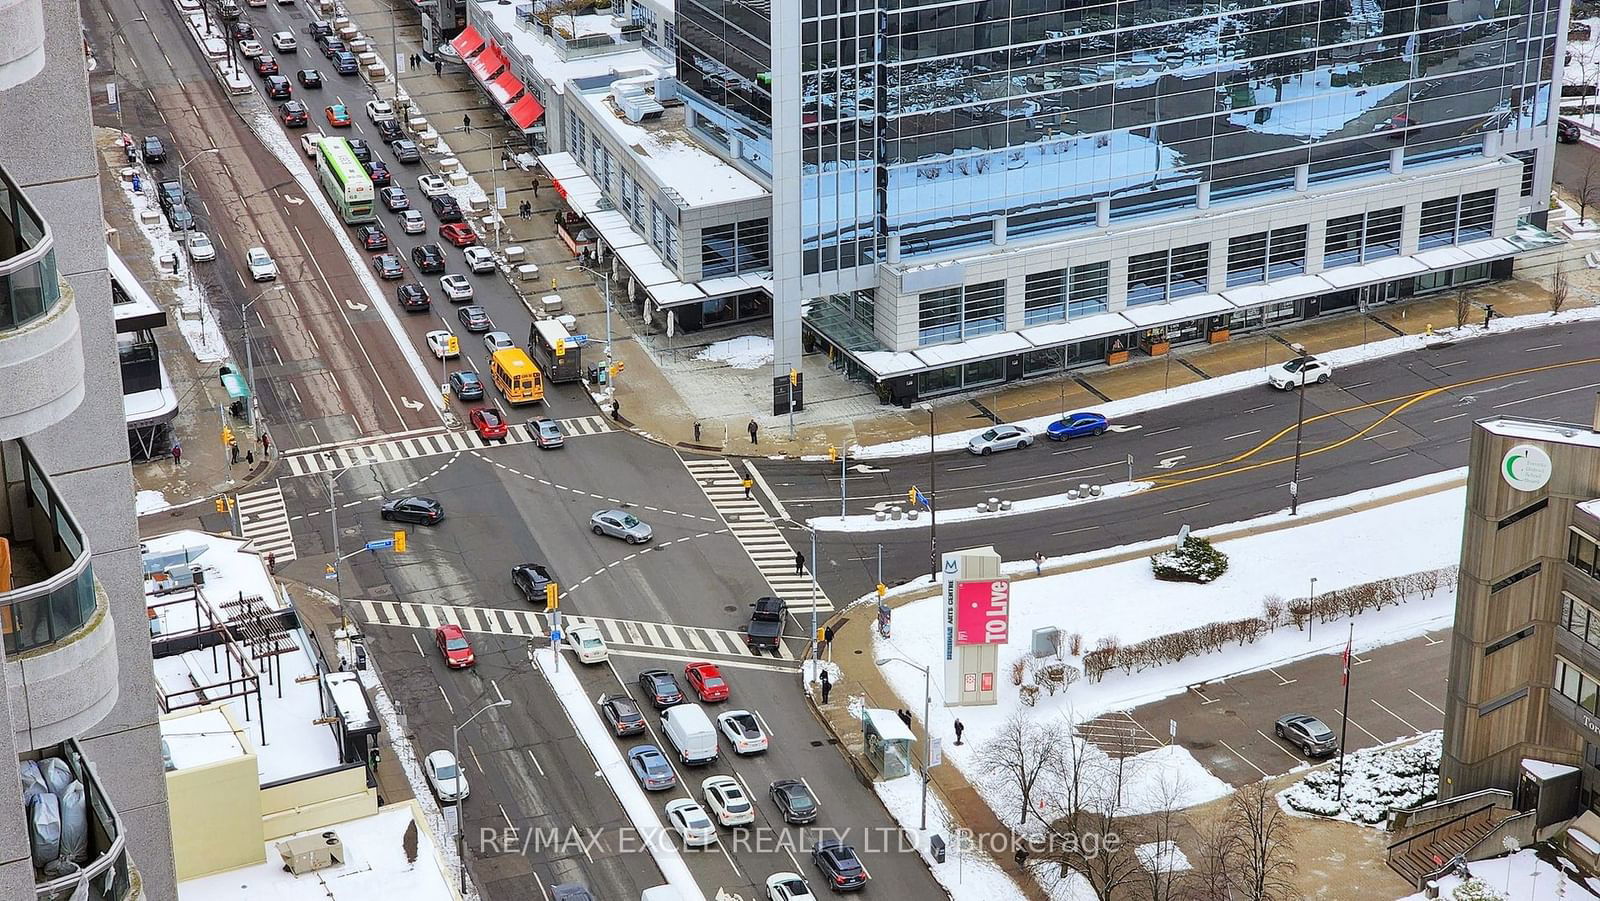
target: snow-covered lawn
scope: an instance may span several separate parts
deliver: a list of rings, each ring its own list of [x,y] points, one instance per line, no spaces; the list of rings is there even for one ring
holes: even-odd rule
[[[1135,853],[1142,865],[1151,872],[1180,872],[1192,869],[1190,862],[1175,842],[1169,841],[1142,844],[1136,848]]]
[[[1434,729],[1415,742],[1363,749],[1348,754],[1344,761],[1346,774],[1341,795],[1338,786],[1338,761],[1311,771],[1299,782],[1280,793],[1279,800],[1290,813],[1328,817],[1371,826],[1384,823],[1390,810],[1409,808],[1435,800],[1438,789],[1438,769],[1442,748],[1442,732]]]
[[[138,490],[135,497],[136,505],[136,513],[141,516],[166,509],[170,507],[162,492],[155,490]]]
[[[1559,901],[1600,901],[1600,879],[1585,876],[1566,858],[1557,856],[1552,864],[1550,852],[1528,848],[1511,855],[1468,863],[1471,879],[1450,875],[1438,879],[1441,901]],[[1404,897],[1401,901],[1425,901],[1423,892]]]
[[[937,792],[929,791],[927,803],[928,830],[920,830],[922,794],[920,777],[913,775],[875,782],[873,787],[885,806],[906,832],[936,879],[955,898],[980,898],[984,901],[1022,901],[1026,896],[1011,877],[996,865],[989,855],[957,829]],[[935,863],[929,849],[929,836],[939,834],[946,842],[947,852],[944,864]]]
[[[773,360],[774,347],[772,338],[766,336],[752,335],[732,338],[713,343],[697,354],[694,359],[705,361],[719,362],[736,369],[756,369],[769,363]]]

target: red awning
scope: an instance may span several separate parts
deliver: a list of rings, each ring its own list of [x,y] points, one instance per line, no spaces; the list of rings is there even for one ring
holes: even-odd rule
[[[527,129],[543,116],[545,111],[541,103],[530,93],[525,93],[522,98],[518,100],[510,106],[507,112],[519,129]]]
[[[467,65],[477,80],[484,81],[495,72],[503,67],[503,56],[497,44],[490,41],[485,49],[475,57],[467,60]]]
[[[508,107],[512,99],[524,91],[524,84],[508,69],[487,85],[489,93],[501,107]]]
[[[469,26],[449,42],[463,60],[482,49],[485,40],[473,27]]]

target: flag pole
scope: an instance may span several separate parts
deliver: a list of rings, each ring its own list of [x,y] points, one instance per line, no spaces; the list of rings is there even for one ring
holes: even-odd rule
[[[1352,621],[1346,648],[1343,655],[1342,679],[1344,692],[1338,766],[1338,778],[1336,794],[1336,801],[1342,801],[1342,790],[1344,778],[1344,762],[1346,738],[1348,727],[1348,710],[1350,686],[1350,659],[1352,655],[1353,641],[1353,623]]]

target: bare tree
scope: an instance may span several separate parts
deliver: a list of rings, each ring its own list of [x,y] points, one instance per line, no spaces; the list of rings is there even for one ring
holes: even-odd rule
[[[1552,279],[1549,304],[1552,314],[1559,314],[1569,301],[1571,293],[1571,285],[1569,277],[1566,271],[1560,268],[1559,263]]]
[[[1231,798],[1228,812],[1229,828],[1238,838],[1238,866],[1234,869],[1236,886],[1242,898],[1252,901],[1285,901],[1297,897],[1298,893],[1292,879],[1297,869],[1294,857],[1294,826],[1278,803],[1274,793],[1265,782],[1255,782],[1241,788]]]
[[[1600,159],[1590,153],[1576,191],[1579,204],[1580,224],[1587,221],[1587,206],[1594,203],[1600,192]]]
[[[1125,817],[1132,811],[1126,795],[1136,765],[1132,759],[1131,734],[1113,740],[1128,746],[1099,749],[1076,737],[1063,748],[1061,767],[1050,783],[1054,791],[1044,798],[1046,839],[1051,852],[1047,860],[1062,872],[1073,871],[1086,878],[1099,898],[1113,898],[1139,884],[1144,870],[1136,854],[1137,840]],[[1047,861],[1034,859],[1036,867]]]
[[[1457,328],[1464,328],[1471,314],[1472,305],[1466,289],[1458,289],[1455,296],[1455,315]]]
[[[990,783],[1001,787],[1014,796],[1019,806],[1019,824],[1025,824],[1032,811],[1036,788],[1042,776],[1060,769],[1063,747],[1072,741],[1066,725],[1059,721],[1038,722],[1021,709],[1011,715],[988,741],[981,746],[980,774]]]
[[[1189,791],[1181,772],[1174,770],[1162,770],[1147,789],[1144,806],[1154,812],[1144,818],[1142,841],[1153,845],[1154,853],[1143,860],[1148,881],[1148,896],[1151,901],[1173,901],[1180,896],[1181,881],[1173,866],[1177,852],[1177,834],[1186,822],[1182,809],[1186,803]]]
[[[1176,897],[1189,901],[1216,901],[1232,896],[1236,865],[1240,857],[1241,847],[1238,834],[1231,827],[1231,820],[1225,813],[1196,826],[1194,839],[1189,846],[1192,853],[1188,855],[1191,866],[1178,885]]]

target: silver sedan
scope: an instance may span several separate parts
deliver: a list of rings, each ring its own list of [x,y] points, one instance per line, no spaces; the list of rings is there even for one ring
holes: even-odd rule
[[[630,544],[640,544],[650,540],[653,533],[651,527],[626,511],[614,509],[598,511],[591,516],[591,529],[597,535],[621,538]]]

